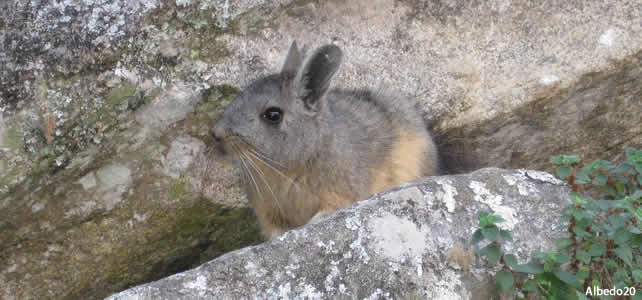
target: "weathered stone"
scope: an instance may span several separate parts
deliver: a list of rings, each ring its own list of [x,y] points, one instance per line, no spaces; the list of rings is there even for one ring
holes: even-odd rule
[[[187,170],[192,165],[195,158],[197,156],[202,152],[205,145],[201,140],[185,135],[186,136],[181,136],[172,141],[171,146],[164,160],[163,159],[166,174],[173,178],[177,178]]]
[[[229,220],[234,215],[252,220],[237,182],[238,171],[212,159],[207,149],[209,129],[220,111],[250,80],[277,69],[290,42],[294,39],[313,47],[333,41],[345,51],[345,61],[335,82],[336,86],[388,88],[419,100],[425,118],[436,132],[450,171],[465,171],[484,166],[550,168],[549,156],[573,151],[587,158],[616,159],[624,146],[641,146],[639,119],[641,102],[642,3],[634,1],[552,1],[537,6],[531,1],[488,0],[468,3],[436,0],[277,1],[247,0],[21,1],[0,1],[0,226],[0,298],[96,298],[129,285],[152,280],[216,256],[226,250],[254,243],[252,226]],[[98,171],[119,165],[131,171],[106,190]],[[444,187],[442,196],[449,212],[456,211],[458,191]],[[484,186],[474,186],[482,194]]]
[[[491,299],[489,292],[494,290],[494,282],[488,279],[497,269],[488,266],[484,259],[475,259],[470,242],[473,233],[478,225],[478,213],[483,210],[501,215],[507,221],[499,226],[513,232],[514,241],[505,244],[505,251],[516,254],[520,263],[526,263],[532,250],[554,248],[554,239],[563,235],[565,230],[559,219],[561,209],[568,204],[569,189],[547,173],[523,170],[482,169],[467,175],[432,177],[379,194],[317,222],[288,232],[266,243],[229,253],[194,269],[112,295],[108,300],[146,299],[376,299]],[[471,259],[453,259],[455,250]],[[454,198],[454,205],[448,203],[450,197]]]
[[[186,126],[177,126],[159,136],[158,131],[149,132],[147,127],[133,127],[117,134],[98,151],[88,151],[81,153],[65,168],[52,175],[44,174],[16,186],[9,195],[0,201],[0,272],[0,298],[5,299],[91,299],[100,298],[131,285],[158,278],[198,265],[227,251],[260,241],[258,227],[243,198],[231,196],[227,193],[202,192],[206,189],[234,191],[235,177],[223,171],[205,173],[207,166],[220,166],[203,152],[205,143],[201,139],[187,135]],[[163,146],[161,140],[167,140],[169,147]],[[224,174],[227,179],[219,178]]]

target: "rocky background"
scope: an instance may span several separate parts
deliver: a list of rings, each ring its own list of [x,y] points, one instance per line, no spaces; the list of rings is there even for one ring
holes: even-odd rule
[[[642,4],[638,1],[530,1],[362,0],[350,1],[100,0],[0,1],[0,299],[93,299],[192,267],[230,250],[260,242],[256,223],[238,186],[236,170],[220,164],[208,151],[208,130],[224,106],[254,77],[277,70],[290,41],[296,40],[314,47],[333,41],[345,50],[345,61],[335,82],[338,86],[383,88],[407,95],[421,104],[423,115],[437,137],[450,172],[465,172],[485,166],[550,170],[550,155],[579,152],[587,160],[598,158],[617,159],[625,146],[642,146],[642,130],[639,119],[642,107]]]
[[[263,244],[231,252],[196,268],[155,282],[135,287],[109,297],[108,300],[199,299],[432,299],[455,300],[465,299],[482,300],[497,299],[491,274],[501,267],[489,267],[475,257],[469,238],[479,222],[477,213],[490,208],[506,220],[501,227],[512,232],[515,242],[508,243],[504,250],[517,256],[520,263],[527,263],[532,249],[554,249],[554,239],[563,236],[563,225],[554,225],[560,217],[562,208],[570,202],[568,198],[569,188],[548,173],[522,170],[510,171],[493,168],[487,168],[464,175],[431,177],[381,193],[320,221],[288,232]]]

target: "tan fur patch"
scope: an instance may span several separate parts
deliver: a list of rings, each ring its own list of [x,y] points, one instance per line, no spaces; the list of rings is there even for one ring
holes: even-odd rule
[[[346,197],[352,194],[350,193],[344,193],[342,196],[340,193],[329,191],[325,191],[320,194],[321,202],[320,212],[327,213],[340,209],[349,205],[353,202],[361,199],[351,199]]]
[[[253,182],[248,194],[260,223],[265,237],[271,238],[290,228],[303,225],[317,213],[328,213],[347,206],[370,195],[387,190],[395,186],[412,181],[427,175],[435,175],[437,159],[434,145],[428,136],[424,133],[402,129],[398,131],[399,138],[391,147],[389,154],[374,173],[368,190],[356,190],[345,182],[337,182],[342,176],[333,179],[323,178],[312,168],[299,168],[287,171],[277,170],[255,156],[247,155],[246,165],[253,172]]]
[[[250,184],[256,184],[256,188],[248,190],[248,195],[261,226],[264,236],[270,238],[290,228],[304,225],[319,209],[320,203],[334,200],[322,198],[326,195],[319,195],[317,191],[312,191],[308,178],[319,178],[318,174],[310,172],[314,170],[299,168],[290,170],[279,170],[256,157],[248,156],[247,166],[253,171],[254,181]]]
[[[381,167],[376,170],[374,179],[372,182],[370,190],[372,194],[384,191],[401,184],[409,182],[422,177],[436,174],[436,157],[433,143],[426,135],[417,133],[404,129],[399,129],[399,138],[392,147],[386,162],[382,162]]]

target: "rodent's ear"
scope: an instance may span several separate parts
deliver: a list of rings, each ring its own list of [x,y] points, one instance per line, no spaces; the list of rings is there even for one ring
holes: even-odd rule
[[[298,47],[296,41],[293,41],[291,45],[287,54],[280,72],[287,77],[292,78],[296,75],[301,66],[303,62],[304,57],[302,51]]]
[[[330,44],[318,48],[308,59],[303,67],[299,72],[295,81],[295,86],[299,95],[304,102],[306,108],[314,112],[318,111],[320,106],[320,101],[328,90],[332,78],[337,71],[342,61],[342,51],[338,46]]]

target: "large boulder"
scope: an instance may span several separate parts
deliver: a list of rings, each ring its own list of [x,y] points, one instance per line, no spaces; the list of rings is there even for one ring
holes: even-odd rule
[[[499,226],[513,232],[514,241],[506,244],[505,251],[516,254],[521,263],[526,263],[533,249],[545,250],[554,248],[554,239],[560,237],[566,229],[559,219],[563,207],[568,204],[569,188],[547,173],[523,170],[482,169],[466,175],[432,177],[379,194],[330,216],[323,220],[286,233],[266,243],[228,253],[195,269],[180,273],[158,281],[136,287],[111,296],[107,300],[186,299],[470,299],[490,300],[496,284],[489,278],[496,270],[477,258],[470,243],[472,235],[478,225],[479,211],[493,211],[507,220]]]
[[[388,88],[417,100],[427,121],[436,133],[448,168],[459,173],[485,166],[547,168],[550,155],[572,151],[589,158],[618,155],[624,146],[640,146],[642,135],[638,120],[642,85],[642,50],[641,3],[634,1],[560,1],[541,6],[529,1],[486,1],[470,3],[435,0],[400,1],[386,0],[327,1],[193,0],[40,1],[0,0],[0,268],[0,298],[98,298],[128,286],[156,279],[197,265],[226,251],[258,242],[257,227],[238,184],[237,173],[210,156],[208,131],[222,108],[253,78],[277,69],[290,42],[295,39],[312,47],[333,41],[344,49],[346,57],[335,84],[344,87]]]

